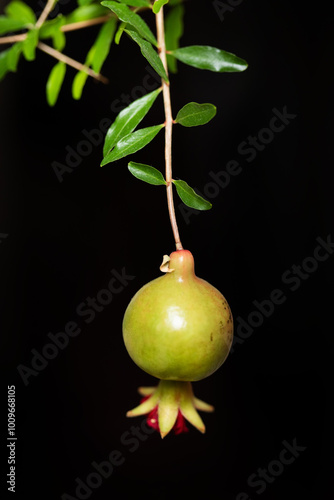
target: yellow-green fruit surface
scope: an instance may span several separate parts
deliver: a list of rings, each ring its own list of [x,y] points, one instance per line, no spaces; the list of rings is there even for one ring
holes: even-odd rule
[[[194,271],[194,258],[188,250],[177,250],[170,255],[169,268],[175,270],[148,283],[137,292],[129,304],[125,313],[123,323],[123,337],[126,348],[130,356],[139,367],[149,374],[162,380],[197,381],[210,375],[220,367],[228,355],[233,339],[233,319],[228,303],[222,294],[214,287],[204,280],[197,277]]]

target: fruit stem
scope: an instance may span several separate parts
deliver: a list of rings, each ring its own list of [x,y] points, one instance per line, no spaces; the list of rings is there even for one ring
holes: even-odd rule
[[[170,84],[163,79],[162,80],[163,96],[165,115],[165,163],[167,199],[169,216],[177,250],[182,250],[183,248],[180,238],[176,219],[173,196],[172,175],[172,130],[173,122],[171,106],[170,88]],[[168,75],[164,26],[164,17],[163,8],[162,6],[156,16],[157,38],[158,42],[159,54],[167,75]]]

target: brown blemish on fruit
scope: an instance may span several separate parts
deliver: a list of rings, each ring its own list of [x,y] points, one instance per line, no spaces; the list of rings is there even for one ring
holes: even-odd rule
[[[210,337],[210,341],[213,341],[213,335],[211,332]]]

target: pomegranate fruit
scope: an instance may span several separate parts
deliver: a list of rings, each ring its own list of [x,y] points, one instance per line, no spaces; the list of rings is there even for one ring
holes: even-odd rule
[[[217,289],[204,280],[195,275],[193,255],[187,250],[177,250],[170,255],[169,269],[167,273],[143,286],[133,297],[126,310],[123,322],[123,337],[126,348],[133,361],[144,371],[161,380],[157,388],[141,388],[141,394],[150,395],[138,408],[127,413],[128,417],[148,413],[158,406],[159,426],[162,437],[173,427],[179,412],[204,433],[205,428],[195,408],[212,412],[212,407],[194,397],[190,382],[200,380],[214,373],[224,362],[232,345],[233,333],[233,321],[231,311],[225,298]]]

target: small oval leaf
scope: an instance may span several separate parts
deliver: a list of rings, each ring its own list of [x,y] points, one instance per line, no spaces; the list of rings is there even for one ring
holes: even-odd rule
[[[154,126],[141,129],[129,134],[119,141],[113,149],[106,156],[101,163],[101,167],[109,163],[120,159],[136,152],[143,148],[152,141],[164,125],[162,124],[160,125]]]
[[[129,170],[136,178],[152,185],[166,185],[166,182],[161,172],[149,165],[132,162],[129,162],[128,167]]]
[[[63,62],[58,62],[51,71],[46,85],[46,89],[47,101],[50,106],[54,106],[58,98],[59,93],[65,76],[66,70],[66,64]]]
[[[169,53],[182,62],[196,68],[209,70],[215,72],[237,72],[244,71],[248,66],[247,62],[231,53],[209,46],[199,46],[195,45],[173,50]]]
[[[216,107],[212,104],[208,103],[200,104],[194,102],[190,102],[183,107],[178,113],[176,117],[175,122],[183,126],[188,127],[203,125],[209,122],[216,114]]]
[[[180,198],[184,204],[192,208],[199,210],[207,210],[211,208],[212,204],[197,194],[185,181],[179,180],[173,180],[173,182],[176,187],[177,192]]]

